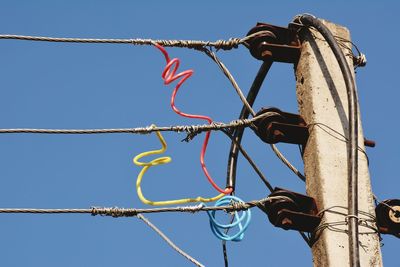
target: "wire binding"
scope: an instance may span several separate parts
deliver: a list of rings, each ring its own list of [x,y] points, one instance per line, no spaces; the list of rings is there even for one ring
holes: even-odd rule
[[[18,40],[31,41],[52,42],[73,43],[82,43],[115,44],[146,45],[152,45],[156,44],[161,45],[165,47],[172,47],[187,48],[199,50],[202,50],[207,47],[213,47],[217,49],[227,50],[236,49],[241,45],[248,46],[247,42],[252,38],[262,34],[266,31],[261,31],[250,35],[246,36],[242,38],[234,37],[227,40],[206,41],[200,40],[168,40],[135,38],[133,39],[114,39],[106,38],[108,39],[88,38],[80,38],[58,37],[36,36],[17,35],[9,34],[0,34],[0,39]]]

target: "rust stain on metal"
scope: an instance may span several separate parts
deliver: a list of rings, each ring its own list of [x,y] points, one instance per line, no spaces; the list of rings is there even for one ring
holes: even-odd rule
[[[268,116],[254,123],[257,128],[256,133],[265,143],[273,144],[281,142],[294,144],[305,145],[307,142],[309,135],[307,125],[304,120],[300,115],[286,112],[284,112],[276,108],[263,108],[258,112],[256,116],[261,115],[267,112],[273,112],[277,115]]]
[[[318,226],[322,219],[318,215],[318,210],[314,199],[308,196],[304,195],[284,189],[279,188],[275,188],[269,197],[276,197],[280,196],[283,198],[276,198],[270,202],[266,202],[261,208],[267,214],[270,221],[274,226],[289,230],[289,229],[307,232],[311,232]]]
[[[256,58],[260,60],[268,60],[272,59],[273,61],[289,63],[295,63],[299,60],[301,45],[296,29],[281,27],[265,23],[257,23],[257,25],[251,29],[248,33],[248,35],[263,31],[263,33],[253,38],[248,41],[250,51],[252,55]]]
[[[385,234],[391,234],[395,236],[400,237],[400,199],[388,199],[378,204],[375,210],[377,218],[377,225],[380,233]]]

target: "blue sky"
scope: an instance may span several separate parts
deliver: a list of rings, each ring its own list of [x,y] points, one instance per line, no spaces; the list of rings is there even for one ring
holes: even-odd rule
[[[368,66],[357,71],[357,78],[364,135],[377,142],[377,147],[368,150],[372,183],[375,194],[382,199],[399,197],[397,167],[400,163],[399,146],[395,135],[400,129],[397,118],[399,93],[398,88],[398,3],[394,1],[376,3],[361,1],[333,1],[324,3],[279,1],[257,1],[247,4],[236,1],[201,1],[195,3],[142,1],[0,1],[0,33],[65,37],[181,39],[217,40],[243,36],[259,21],[286,26],[296,14],[307,12],[349,27],[354,41],[368,58]],[[162,85],[161,72],[165,63],[160,53],[155,48],[119,45],[47,43],[0,40],[0,72],[2,77],[0,102],[1,128],[111,128],[145,126],[154,123],[159,125],[192,124],[192,120],[179,117],[169,108],[169,100],[173,87]],[[133,165],[132,158],[140,152],[159,147],[154,135],[124,135],[71,136],[33,135],[0,135],[0,207],[85,208],[96,206],[144,207],[136,195],[134,185],[139,168]],[[171,249],[151,230],[136,218],[110,218],[85,215],[1,215],[0,266],[191,266],[188,262]],[[191,50],[168,48],[170,55],[181,59],[181,70],[194,69],[195,73],[182,88],[176,102],[182,110],[211,116],[217,121],[229,121],[237,117],[241,108],[241,103],[234,90],[215,64],[202,54]],[[311,253],[297,233],[273,227],[262,212],[254,209],[252,222],[242,242],[228,244],[230,266],[311,266]],[[144,190],[149,197],[158,199],[215,194],[201,173],[198,159],[202,137],[198,137],[188,144],[180,142],[184,134],[167,133],[168,154],[173,160],[169,165],[154,169],[145,177]],[[156,214],[147,216],[182,248],[207,266],[223,266],[221,243],[210,233],[207,214]],[[288,64],[274,64],[255,104],[256,110],[264,106],[276,106],[288,111],[297,112],[293,67]],[[247,131],[242,143],[273,184],[300,192],[305,192],[304,184],[292,174],[252,132]],[[235,50],[218,53],[246,93],[260,64],[242,47]],[[213,133],[205,161],[221,187],[225,182],[226,164],[230,142],[223,134]],[[237,195],[245,200],[261,199],[269,193],[242,157],[238,167]],[[384,235],[382,248],[385,266],[397,266],[399,240]],[[289,159],[302,170],[302,162],[296,147],[280,145]]]

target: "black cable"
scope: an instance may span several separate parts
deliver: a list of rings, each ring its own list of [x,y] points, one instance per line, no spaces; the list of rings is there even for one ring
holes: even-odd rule
[[[222,248],[223,252],[224,264],[225,267],[229,267],[229,263],[227,251],[227,245],[226,247],[227,242],[224,240],[222,240]],[[235,216],[233,212],[231,216],[230,224],[232,224],[235,218]],[[228,229],[225,229],[225,234],[227,234],[228,233],[230,228],[226,228]]]
[[[224,259],[224,265],[225,267],[229,267],[229,264],[227,252],[226,242],[224,239],[222,242],[223,257]]]
[[[264,183],[271,193],[273,192],[273,187],[268,181],[265,177],[251,158],[243,148],[234,138],[227,130],[222,130],[232,141],[238,148],[244,157],[245,157]],[[226,245],[223,241],[223,251],[224,257],[225,267],[228,267],[227,253],[226,250]],[[311,243],[309,238],[307,237],[305,233],[304,233],[300,231],[299,232],[302,237],[311,248]]]
[[[236,177],[237,157],[238,159],[239,146],[244,132],[244,128],[235,130],[233,135],[234,139],[232,141],[229,154],[227,172],[227,187],[235,189]],[[250,106],[253,106],[255,100],[257,96],[263,82],[273,62],[272,60],[267,60],[269,61],[264,61],[259,70],[254,80],[246,98]],[[249,112],[245,105],[243,106],[240,114],[239,119],[249,118]]]
[[[226,134],[231,140],[234,145],[235,143],[235,145],[242,154],[248,161],[263,182],[270,191],[270,192],[274,191],[272,186],[268,181],[255,163],[252,159],[247,153],[241,145],[241,144],[236,141],[235,139],[227,129],[223,129],[222,132]],[[224,265],[225,267],[229,267],[229,264],[227,250],[226,241],[222,240],[222,248],[224,261]],[[232,215],[231,222],[232,223],[234,219],[234,215]],[[229,230],[229,227],[225,232],[226,233],[226,235]]]
[[[252,159],[247,153],[238,141],[235,140],[234,136],[232,136],[226,129],[222,129],[224,130],[220,130],[224,133],[232,140],[232,142],[242,154],[253,168],[267,188],[271,191],[269,192],[273,192],[273,187],[266,178],[255,163]]]
[[[237,161],[238,155],[239,150],[259,176],[268,189],[273,193],[273,187],[268,181],[251,158],[246,152],[241,145],[241,140],[244,132],[244,128],[236,128],[233,136],[225,129],[222,130],[232,141],[229,157],[228,166],[227,183],[227,187],[231,186],[233,189],[235,186]],[[247,101],[252,107],[263,82],[273,62],[271,61],[265,61],[261,66],[251,87],[247,96]],[[223,253],[224,257],[224,261],[225,267],[228,267],[228,258],[227,253],[226,242],[222,242]],[[239,118],[248,118],[249,112],[247,108],[243,105]],[[305,233],[299,231],[300,235],[311,248],[311,243],[309,238],[307,237]]]
[[[350,148],[348,148],[348,220],[350,263],[350,267],[360,267],[358,228],[358,221],[357,217],[358,213],[358,134],[358,120],[357,99],[357,95],[353,78],[351,72],[344,55],[333,35],[331,32],[320,20],[313,16],[305,14],[297,17],[298,21],[305,26],[312,26],[323,36],[334,54],[337,60],[343,76],[347,91],[349,119],[349,138]]]

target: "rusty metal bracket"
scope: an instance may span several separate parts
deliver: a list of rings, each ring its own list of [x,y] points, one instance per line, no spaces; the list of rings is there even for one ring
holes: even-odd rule
[[[260,208],[262,210],[268,215],[269,220],[274,226],[282,228],[286,230],[296,230],[306,232],[313,232],[316,227],[321,223],[321,219],[318,215],[317,217],[318,211],[314,198],[284,189],[276,187],[269,197],[278,197],[264,203]]]
[[[372,147],[372,148],[376,146],[376,144],[374,140],[369,140],[364,138],[364,145],[368,147]]]
[[[391,234],[395,236],[400,238],[400,199],[388,199],[378,204],[375,210],[377,218],[377,225],[380,233],[385,234]]]
[[[299,60],[301,45],[296,29],[292,28],[286,28],[260,22],[247,33],[249,35],[259,32],[264,32],[251,39],[247,42],[251,53],[254,57],[260,60],[271,60],[279,62],[291,63],[295,63]]]
[[[277,108],[272,107],[270,108],[263,108],[255,115],[257,116],[261,115],[267,112],[273,112],[277,115],[268,116],[255,122],[255,133],[265,142],[270,144],[274,144],[280,142],[295,144],[305,145],[308,139],[309,134],[306,122],[304,120],[300,115],[281,111]]]

